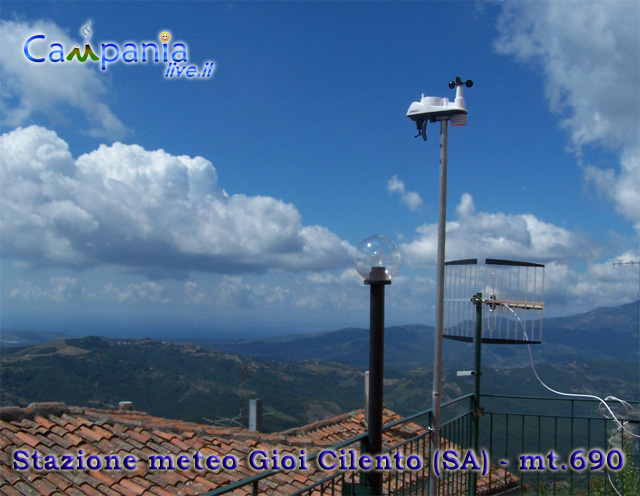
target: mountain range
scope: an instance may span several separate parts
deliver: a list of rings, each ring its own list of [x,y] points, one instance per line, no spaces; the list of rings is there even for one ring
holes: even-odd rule
[[[604,307],[569,317],[544,319],[543,344],[531,346],[536,362],[545,363],[569,363],[577,361],[602,360],[610,359],[636,362],[640,361],[640,335],[637,330],[637,303],[631,303],[615,307]],[[198,344],[231,353],[272,360],[287,361],[299,361],[316,360],[341,362],[358,367],[366,367],[368,363],[368,329],[347,328],[340,330],[321,333],[235,341],[215,341],[199,340]],[[433,327],[422,325],[405,325],[385,329],[385,363],[391,366],[412,367],[420,363],[433,361]],[[494,344],[484,344],[482,350],[482,362],[492,368],[518,367],[530,360],[526,345]],[[443,359],[445,363],[472,366],[474,356],[472,343],[446,340],[443,347]]]

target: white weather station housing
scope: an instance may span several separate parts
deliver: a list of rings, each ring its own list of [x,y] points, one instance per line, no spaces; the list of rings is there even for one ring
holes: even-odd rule
[[[427,122],[434,122],[444,120],[450,120],[452,126],[465,126],[467,122],[467,112],[463,95],[462,87],[465,86],[469,88],[473,87],[473,80],[468,80],[464,82],[458,75],[455,80],[448,83],[451,89],[456,88],[456,96],[453,102],[446,98],[427,96],[423,94],[420,102],[413,102],[408,109],[407,116],[417,123],[416,125],[419,132],[416,136],[422,136],[425,141],[427,140],[426,133]]]

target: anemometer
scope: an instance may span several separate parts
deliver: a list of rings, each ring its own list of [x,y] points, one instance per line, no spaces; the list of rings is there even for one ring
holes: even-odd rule
[[[461,78],[457,76],[454,81],[449,81],[449,89],[456,89],[456,96],[454,101],[452,102],[447,98],[434,97],[422,95],[420,102],[413,102],[407,111],[407,116],[416,122],[418,133],[415,137],[422,136],[425,141],[427,140],[426,131],[427,122],[433,122],[446,120],[450,120],[452,126],[465,126],[467,122],[467,111],[465,105],[462,88],[465,86],[470,89],[473,85],[473,81],[469,79],[463,82]]]

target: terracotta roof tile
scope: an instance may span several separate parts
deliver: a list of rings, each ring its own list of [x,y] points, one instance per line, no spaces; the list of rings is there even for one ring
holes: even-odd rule
[[[209,491],[214,489],[218,487],[218,484],[214,483],[214,482],[207,479],[201,475],[198,475],[195,479],[196,482],[201,485],[205,487],[205,491]]]
[[[5,465],[4,462],[0,467],[0,479],[10,484],[14,483],[21,479],[21,474],[11,469],[9,464]]]
[[[119,496],[131,496],[131,495],[127,489],[120,485],[116,484],[112,486],[111,485],[111,489],[116,492]]]
[[[77,487],[77,489],[87,496],[94,496],[98,493],[98,489],[97,488],[87,484],[81,484],[81,485]]]
[[[107,432],[102,430],[98,432],[97,428],[90,428],[86,426],[82,426],[75,432],[79,435],[89,441],[97,442],[102,440],[106,436],[101,432]]]
[[[78,446],[84,441],[81,437],[76,435],[71,432],[67,432],[63,435],[63,439],[64,439],[68,442],[70,446]]]
[[[139,477],[134,477],[131,481],[147,490],[155,485],[148,481],[142,476],[137,476]],[[142,475],[146,475],[146,472],[145,474]]]
[[[152,432],[153,435],[160,437],[165,440],[167,441],[171,441],[173,439],[177,437],[175,433],[168,432],[170,433],[160,431],[154,429]]]
[[[84,483],[90,484],[91,481],[95,481],[92,475],[89,475],[88,473],[81,470],[66,470],[59,473],[66,478],[74,485],[78,486]]]
[[[40,425],[36,423],[27,418],[25,418],[20,421],[19,425],[21,431],[28,431],[30,432],[35,430],[35,429]]]
[[[28,496],[40,496],[39,491],[30,485],[23,481],[19,481],[14,484],[14,488],[18,490],[21,495]]]
[[[121,438],[112,438],[111,443],[118,447],[118,449],[123,451],[128,452],[132,451],[134,448],[134,446]]]
[[[85,492],[76,487],[69,487],[65,492],[66,495],[73,496],[87,496]]]
[[[7,484],[3,484],[1,485],[0,486],[0,494],[8,496],[22,496],[24,495],[12,486],[14,485]]]
[[[3,433],[3,437],[5,437],[8,441],[7,447],[11,446],[14,447],[22,446],[24,443],[21,439],[16,436],[16,433],[8,430],[4,430]]]
[[[136,483],[129,479],[123,479],[120,483],[121,486],[127,489],[129,495],[130,494],[139,495],[143,493],[145,491],[145,487],[142,486]]]
[[[145,479],[149,481],[154,487],[168,487],[172,485],[167,478],[163,477],[166,474],[155,471],[149,471],[145,477]],[[180,481],[175,481],[176,483]]]
[[[36,477],[30,484],[39,491],[42,496],[49,496],[57,491],[58,488],[51,482],[47,479],[43,477]]]
[[[129,440],[134,440],[142,444],[143,445],[151,439],[151,437],[145,433],[141,433],[138,429],[134,429],[132,430],[128,430],[127,433]]]
[[[152,440],[149,440],[145,445],[145,447],[151,450],[156,453],[161,454],[166,454],[174,452],[174,448],[168,449],[158,444]]]
[[[53,483],[58,489],[64,492],[72,485],[71,481],[59,473],[52,471],[47,473],[47,479]]]
[[[97,452],[102,453],[111,453],[117,451],[117,447],[110,441],[106,439],[102,439],[102,440],[96,443],[93,443],[93,446]]]
[[[44,432],[40,432],[34,435],[44,446],[50,448],[58,443],[59,437],[52,433]],[[40,446],[39,450],[43,451],[44,447]]]
[[[114,477],[114,471],[110,470],[97,470],[92,472],[92,476],[96,481],[97,485],[101,485],[110,486],[118,481],[119,479],[118,477]]]
[[[156,486],[149,488],[149,492],[157,496],[175,496],[175,494],[167,491],[164,489],[160,487]]]
[[[12,445],[10,438],[5,435],[4,435],[2,430],[0,430],[0,450],[4,448],[2,447],[9,446],[11,443]],[[7,429],[7,433],[9,432]]]
[[[207,492],[207,486],[201,484],[194,480],[188,480],[185,484],[186,487],[188,487],[190,492],[191,492],[195,491],[197,494],[201,494]]]
[[[162,480],[166,481],[168,486],[175,486],[188,480],[181,472],[168,470],[169,471],[154,471],[153,473],[156,479],[162,478]]]
[[[177,456],[181,454],[183,454],[184,450],[172,443],[165,441],[160,444],[161,447],[163,452],[168,453],[172,453]]]
[[[78,418],[71,417],[65,414],[60,419],[59,424],[69,431],[73,432],[74,431],[85,424]]]
[[[190,445],[176,438],[175,437],[172,441],[172,445],[173,445],[183,452],[190,451],[194,451]]]
[[[0,420],[0,430],[8,429],[10,431],[14,432],[18,432],[20,429],[20,427],[9,422],[2,420]]]
[[[49,430],[56,425],[55,424],[55,423],[48,419],[48,418],[40,416],[36,416],[34,420],[36,422],[43,428],[48,431]]]
[[[22,441],[22,444],[26,444],[34,448],[39,444],[40,444],[40,441],[29,433],[22,431],[20,431],[15,434],[15,438],[16,437]]]
[[[103,483],[96,488],[100,493],[101,494],[107,496],[121,496],[121,493],[116,492],[116,491],[109,486],[105,486]]]

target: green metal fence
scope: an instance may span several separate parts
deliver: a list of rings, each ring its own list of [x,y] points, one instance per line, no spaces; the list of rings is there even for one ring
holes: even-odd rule
[[[636,496],[640,493],[638,440],[621,430],[613,420],[605,418],[598,410],[600,404],[597,400],[541,397],[521,397],[502,395],[482,395],[485,413],[480,422],[480,444],[487,449],[494,463],[498,463],[521,480],[519,494],[567,495],[617,495],[616,490],[622,495]],[[625,429],[638,435],[638,418],[624,418],[628,415],[619,408],[613,408],[625,424]],[[626,459],[624,468],[616,470],[604,470],[609,465],[618,467],[617,452],[621,452]],[[534,462],[540,469],[532,468]],[[639,402],[633,402],[637,410]]]
[[[469,453],[474,433],[473,395],[466,395],[442,404],[441,440],[439,457],[441,469],[444,452],[455,454],[459,465],[468,460],[467,468],[473,468],[473,459],[482,464],[489,460],[490,469],[484,476],[478,475],[477,486],[470,481],[478,472],[454,468],[455,462],[450,460],[448,470],[440,470],[439,484],[441,496],[468,495],[474,486],[476,494],[605,495],[613,496],[617,494],[608,481],[609,476],[620,495],[640,495],[638,476],[639,455],[638,442],[620,432],[613,420],[604,418],[598,411],[598,404],[594,400],[482,395],[480,403],[485,413],[477,419],[479,428],[479,450]],[[428,495],[428,480],[434,455],[431,451],[429,430],[386,449],[387,454],[417,455],[424,462],[419,470],[387,471],[383,477],[383,493],[390,495]],[[328,475],[291,494],[305,496],[366,494],[358,483],[364,482],[366,475],[356,471],[344,471]],[[224,494],[279,494],[275,480],[280,472],[269,471],[222,487],[202,496],[216,496]],[[384,426],[383,433],[411,421],[426,428],[431,424],[432,410],[426,410]],[[352,448],[358,450],[367,437],[363,434],[330,447],[335,451]],[[600,463],[599,452],[604,452],[604,465],[618,466],[616,451],[622,453],[626,460],[625,467],[619,470],[591,469]],[[637,434],[639,425],[628,418],[625,428]],[[309,467],[315,462],[318,452],[307,457]],[[581,470],[570,470],[572,464]],[[551,470],[550,460],[557,469]]]

